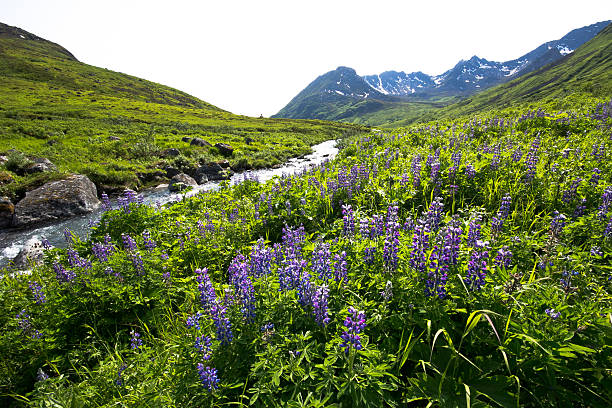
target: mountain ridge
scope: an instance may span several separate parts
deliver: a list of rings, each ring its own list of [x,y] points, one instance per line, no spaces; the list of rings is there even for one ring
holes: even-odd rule
[[[392,109],[392,105],[408,107],[412,104],[435,103],[449,104],[537,70],[570,54],[581,45],[591,39],[605,27],[610,24],[610,19],[572,30],[558,40],[548,41],[517,58],[503,62],[491,61],[476,55],[467,60],[461,60],[451,68],[439,75],[429,75],[419,71],[408,73],[401,71],[386,71],[380,74],[359,76],[353,68],[341,67],[322,75],[313,81],[272,118],[290,118],[338,120],[352,119],[355,123],[363,123],[359,117],[347,115],[346,112],[357,111],[368,114],[381,110]],[[352,89],[361,89],[348,95],[335,84],[324,79],[338,75],[339,68],[350,69],[354,75],[351,81]],[[326,96],[335,94],[332,98]]]

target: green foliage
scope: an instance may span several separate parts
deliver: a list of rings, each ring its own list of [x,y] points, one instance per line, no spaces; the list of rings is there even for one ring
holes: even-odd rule
[[[455,122],[438,121],[389,133],[375,132],[342,140],[339,158],[300,175],[274,179],[264,184],[249,180],[155,208],[134,202],[106,212],[87,240],[71,239],[69,249],[46,250],[44,265],[33,270],[32,275],[5,275],[0,281],[0,403],[10,406],[75,405],[326,407],[375,406],[506,407],[529,406],[571,407],[575,406],[606,407],[612,403],[611,311],[612,207],[604,201],[612,186],[612,165],[609,136],[612,122],[608,103],[559,112],[545,109],[466,118]],[[429,296],[427,281],[440,276],[438,261],[451,227],[460,229],[455,262],[447,265],[443,296]],[[343,348],[351,307],[364,312],[366,325],[360,333],[361,348]],[[346,258],[347,280],[323,277],[316,260],[323,245],[329,247],[331,275]],[[329,290],[327,324],[318,323],[312,298],[325,284]],[[219,389],[208,390],[199,377],[198,363],[218,370]],[[225,344],[215,321],[220,313],[230,320],[233,339]],[[213,310],[201,293],[210,295],[200,269],[207,268],[218,308]],[[485,264],[487,271],[480,288],[468,280],[471,268]],[[422,267],[414,248],[420,233],[429,236]],[[441,197],[440,227],[435,227],[430,210],[435,197]],[[255,248],[268,250],[267,271],[259,272]],[[286,287],[294,256],[301,262],[302,273]],[[397,231],[397,266],[389,262],[393,231]],[[33,281],[42,287],[47,302],[36,303]],[[210,350],[201,352],[196,347],[204,335],[211,337]],[[300,244],[290,243],[287,236],[303,225]],[[353,211],[356,232],[347,232],[348,219],[347,204]],[[475,223],[481,227],[480,243],[469,243]],[[512,199],[505,219],[499,209],[506,194]],[[133,349],[130,344],[131,331],[139,332],[142,345]],[[509,264],[502,264],[498,257],[504,250],[512,253]],[[196,156],[184,156],[175,162],[189,165]],[[563,228],[554,228],[560,213],[565,216]],[[18,314],[24,309],[30,315],[27,325]],[[39,368],[50,378],[36,381]],[[380,234],[370,230],[380,219]],[[473,260],[479,251],[486,251],[478,263]],[[131,249],[127,235],[133,238],[137,247]],[[397,226],[391,215],[397,206]]]

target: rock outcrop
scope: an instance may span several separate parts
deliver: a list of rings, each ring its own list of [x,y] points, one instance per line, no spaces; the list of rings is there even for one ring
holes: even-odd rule
[[[222,143],[216,143],[215,146],[222,155],[227,156],[231,156],[233,153],[234,148],[228,144]]]
[[[66,179],[47,183],[36,189],[26,193],[26,197],[19,201],[15,207],[16,226],[24,226],[89,213],[96,209],[100,204],[94,183],[83,175],[72,175]]]
[[[168,186],[168,189],[173,192],[181,191],[185,189],[189,186],[197,186],[197,183],[195,179],[186,174],[183,173],[173,176]]]
[[[15,206],[8,197],[0,197],[0,228],[6,228],[11,226],[14,224],[14,220]]]
[[[212,145],[207,141],[203,139],[199,138],[194,138],[190,141],[190,145],[194,146],[207,147]]]
[[[28,240],[17,256],[12,260],[12,265],[14,269],[20,270],[24,270],[28,269],[32,266],[39,265],[41,264],[44,258],[44,249],[42,243],[39,239],[34,237]]]
[[[26,167],[24,170],[25,173],[30,174],[57,171],[57,167],[49,160],[45,158],[37,158],[33,160],[33,163]]]

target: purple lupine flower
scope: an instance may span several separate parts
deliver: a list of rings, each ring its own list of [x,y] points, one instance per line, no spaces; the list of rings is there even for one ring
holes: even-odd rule
[[[75,238],[73,232],[67,228],[65,228],[63,232],[64,238],[66,243],[70,246],[71,246]]]
[[[522,150],[520,146],[519,146],[513,151],[512,158],[513,162],[519,162],[521,159],[523,154]]]
[[[574,200],[576,196],[577,190],[582,179],[581,178],[577,178],[572,181],[572,182],[569,188],[563,192],[562,201],[566,204],[568,204]]]
[[[603,253],[600,247],[598,246],[593,246],[592,248],[591,246],[590,252],[591,256],[598,257],[602,257],[603,255]]]
[[[125,370],[128,366],[126,364],[122,364],[118,369],[117,373],[117,377],[115,380],[115,385],[119,386],[123,386],[123,380],[122,375]]]
[[[362,350],[361,338],[358,334],[362,333],[366,325],[365,314],[363,311],[357,311],[354,307],[350,306],[348,310],[349,315],[345,318],[344,323],[345,331],[340,335],[344,342],[339,345],[344,348],[347,353],[352,348],[358,350]]]
[[[16,316],[18,320],[18,324],[22,331],[22,333],[32,338],[33,339],[37,339],[42,337],[42,333],[35,329],[31,321],[30,316],[25,310],[21,310]]]
[[[607,187],[604,191],[602,195],[601,204],[598,208],[598,212],[597,217],[601,220],[605,219],[609,210],[609,209],[612,205],[612,187]]]
[[[526,156],[525,162],[526,170],[524,180],[529,183],[535,178],[537,167],[539,161],[539,157],[538,152],[540,145],[540,140],[539,136],[534,139]]]
[[[197,367],[199,376],[202,384],[205,388],[211,391],[218,388],[219,379],[218,377],[218,373],[216,368],[206,367],[201,363],[197,363]]]
[[[376,251],[378,249],[375,247],[366,247],[365,249],[364,247],[363,259],[366,264],[370,265],[374,263]]]
[[[202,360],[209,360],[212,355],[212,348],[211,337],[204,335],[202,335],[195,338],[195,342],[194,346],[202,355]]]
[[[241,310],[246,321],[251,322],[255,319],[255,303],[254,288],[251,279],[248,274],[248,265],[246,259],[243,255],[240,254],[232,260],[228,269],[228,273],[230,284],[232,284],[241,303]]]
[[[233,334],[231,328],[231,323],[226,315],[227,308],[219,302],[215,300],[215,301],[210,309],[210,314],[216,327],[216,337],[219,342],[223,345],[229,344],[233,339]]]
[[[319,279],[326,281],[332,278],[333,275],[331,265],[331,260],[330,243],[319,243],[313,253],[312,260],[312,266],[311,268],[314,274],[319,277]]]
[[[419,154],[412,159],[411,168],[412,175],[413,179],[413,187],[418,190],[420,188],[421,184],[421,158]]]
[[[37,382],[39,382],[46,381],[48,378],[49,380],[49,375],[42,370],[42,368],[38,368],[37,373]]]
[[[412,250],[409,263],[418,273],[424,273],[426,269],[427,253],[429,249],[429,241],[431,232],[429,228],[429,225],[424,218],[419,218],[415,226],[413,235]]]
[[[102,207],[104,211],[108,211],[112,210],[112,206],[110,200],[108,196],[104,191],[101,195]]]
[[[511,195],[505,195],[502,200],[500,207],[495,217],[493,217],[492,222],[491,228],[494,233],[500,233],[503,227],[505,221],[508,217],[510,212],[511,202]]]
[[[593,188],[597,187],[601,177],[601,170],[597,168],[594,168],[592,172],[591,178],[589,179],[589,183],[591,184]]]
[[[273,253],[265,244],[263,238],[260,238],[252,248],[250,256],[250,269],[252,276],[256,277],[256,278],[270,274],[272,266],[271,262],[272,262]]]
[[[92,251],[96,257],[100,262],[104,263],[108,261],[110,255],[114,252],[115,248],[111,243],[110,245],[103,243],[95,242],[92,247]]]
[[[137,245],[135,241],[130,235],[126,234],[121,234],[123,245],[125,251],[133,251],[137,250]]]
[[[399,238],[398,208],[396,205],[395,205],[389,205],[387,215],[387,220],[385,228],[385,238],[383,252],[383,259],[386,269],[389,273],[393,273],[397,270],[398,264]]]
[[[142,234],[144,246],[149,252],[156,248],[157,245],[156,245],[155,241],[151,239],[151,235],[149,230],[146,230],[142,232]]]
[[[612,238],[612,215],[611,215],[608,220],[606,227],[604,231],[604,237],[608,239]]]
[[[329,289],[327,285],[321,285],[316,288],[312,297],[312,303],[315,320],[319,325],[326,326],[330,321],[328,313],[328,303]]]
[[[36,304],[42,304],[46,303],[46,297],[43,291],[42,287],[38,282],[34,281],[30,281],[29,283],[29,287],[32,292]]]
[[[466,238],[466,244],[471,247],[475,248],[478,241],[482,239],[481,230],[482,226],[475,220],[474,220],[470,222],[469,227],[468,234]]]
[[[74,271],[70,270],[66,270],[60,263],[56,262],[53,263],[53,268],[56,274],[56,277],[59,283],[66,283],[71,282],[76,278],[76,274]]]
[[[506,269],[506,270],[510,269],[513,254],[511,250],[507,246],[503,246],[503,247],[499,249],[495,258],[495,264],[501,269]]]
[[[572,284],[572,280],[573,276],[579,275],[577,271],[564,271],[562,274],[562,278],[560,279],[560,283],[562,288],[566,293],[570,293],[576,289]]]
[[[490,164],[490,168],[493,170],[497,170],[499,168],[500,162],[500,146],[498,143],[494,148],[493,152],[493,156],[492,160]]]
[[[201,312],[198,311],[193,315],[188,316],[186,320],[186,326],[189,328],[196,328],[194,329],[199,330],[201,329],[200,324],[200,320],[203,316]]]
[[[475,169],[471,163],[467,163],[465,169],[465,173],[468,179],[474,179],[475,175],[476,177],[476,173]]]
[[[443,251],[436,245],[435,245],[430,256],[430,262],[427,268],[427,277],[425,281],[425,296],[428,297],[436,296],[440,299],[444,299],[446,296],[446,283],[448,275],[448,266],[444,261]]]
[[[385,302],[389,302],[389,301],[393,296],[393,287],[392,282],[388,280],[385,285],[385,287],[381,293],[380,293]]]
[[[424,219],[430,230],[434,232],[438,230],[442,220],[444,207],[441,197],[436,197],[430,204],[428,212],[424,214]]]
[[[142,340],[140,338],[140,333],[139,333],[134,330],[133,329],[130,333],[131,337],[130,342],[131,342],[130,347],[132,350],[136,350],[140,348],[143,344]]]
[[[476,245],[470,256],[470,259],[468,265],[467,275],[464,279],[464,281],[469,290],[475,291],[476,290],[480,290],[485,284],[485,278],[488,270],[487,261],[488,258],[487,243],[482,241],[477,241]]]
[[[42,238],[41,243],[44,249],[47,250],[51,249],[52,247],[52,246],[47,238]]]
[[[345,250],[340,253],[334,255],[334,262],[333,267],[334,279],[338,282],[345,282],[348,278],[347,271],[348,273],[348,267],[346,259],[347,257]]]
[[[141,255],[139,251],[135,251],[128,254],[134,267],[138,275],[144,275],[145,271],[144,267],[144,263]]]
[[[350,204],[342,205],[343,223],[343,234],[348,237],[352,237],[354,235],[355,229],[354,217],[352,208]]]
[[[575,209],[573,214],[573,218],[577,218],[581,217],[585,214],[587,199],[582,199],[577,205]]]
[[[566,223],[566,216],[562,214],[557,211],[553,211],[553,217],[551,223],[551,227],[550,231],[553,239],[558,239],[563,231]]]
[[[204,268],[195,270],[196,278],[198,285],[198,289],[200,293],[200,299],[202,307],[207,310],[211,307],[216,300],[216,296],[215,291],[209,276],[207,268]]]
[[[545,311],[545,312],[550,318],[554,320],[558,319],[561,315],[561,313],[560,312],[556,312],[555,309],[549,308],[548,307]]]

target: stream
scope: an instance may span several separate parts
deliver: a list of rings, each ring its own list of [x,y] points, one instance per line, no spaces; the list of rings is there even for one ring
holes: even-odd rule
[[[46,238],[52,246],[63,248],[67,246],[63,235],[64,229],[69,229],[81,239],[86,239],[91,225],[99,220],[103,211],[101,206],[95,211],[85,215],[69,218],[39,227],[28,229],[7,229],[0,231],[0,268],[7,266],[9,261],[18,255],[26,242],[33,238],[40,240]],[[240,183],[246,177],[257,180],[262,183],[276,176],[291,175],[334,158],[338,152],[335,139],[311,146],[312,153],[301,158],[292,158],[282,166],[277,168],[254,170],[234,174],[231,179],[232,184]],[[181,200],[185,193],[171,193],[166,186],[162,185],[156,188],[144,190],[138,193],[146,204],[163,204],[168,202]],[[216,181],[198,185],[185,194],[191,196],[201,191],[214,189],[218,188],[220,182]],[[116,200],[111,202],[116,208]]]

